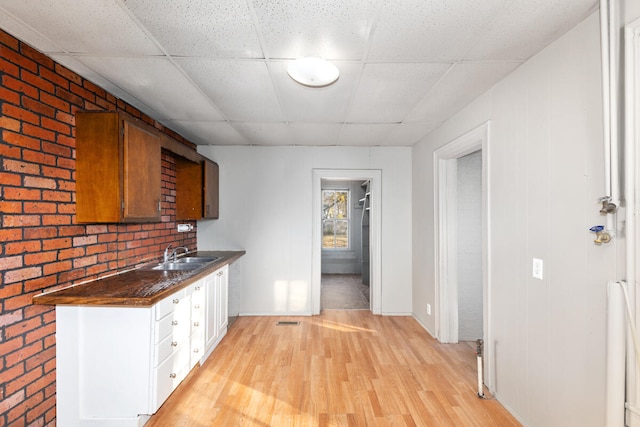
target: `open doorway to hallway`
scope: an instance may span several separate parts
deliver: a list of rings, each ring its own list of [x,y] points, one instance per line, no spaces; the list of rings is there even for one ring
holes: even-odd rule
[[[370,309],[369,234],[369,221],[371,196],[369,180],[343,180],[321,179],[322,214],[321,299],[321,309]]]

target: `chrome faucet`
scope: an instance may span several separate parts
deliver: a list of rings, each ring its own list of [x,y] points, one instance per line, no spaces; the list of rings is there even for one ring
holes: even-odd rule
[[[170,248],[172,247],[172,244],[169,244],[165,249],[163,259],[165,263],[172,259],[176,262],[178,251],[178,250],[183,249],[185,254],[189,252],[188,248],[184,246],[181,246],[174,249],[170,252]]]

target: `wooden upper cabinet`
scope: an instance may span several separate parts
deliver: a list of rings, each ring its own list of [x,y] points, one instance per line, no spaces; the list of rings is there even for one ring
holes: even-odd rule
[[[218,164],[209,160],[205,159],[203,163],[203,167],[204,175],[203,179],[204,185],[203,191],[204,195],[204,207],[203,218],[208,219],[219,219],[219,168]]]
[[[156,222],[161,219],[161,146],[158,133],[146,124],[120,112],[78,112],[76,116],[76,222],[83,223]]]
[[[217,164],[207,159],[196,162],[183,158],[178,157],[176,161],[176,220],[185,220],[218,219],[219,215],[219,168]]]

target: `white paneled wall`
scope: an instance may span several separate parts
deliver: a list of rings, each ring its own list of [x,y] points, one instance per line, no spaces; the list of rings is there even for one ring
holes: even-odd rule
[[[198,148],[202,154],[218,162],[220,166],[220,220],[201,221],[198,226],[198,246],[200,250],[221,249],[245,249],[246,253],[239,268],[242,281],[239,293],[240,314],[311,314],[312,234],[312,169],[376,169],[382,171],[382,227],[381,231],[382,271],[382,295],[381,308],[383,314],[410,314],[411,308],[411,147],[306,147],[284,146],[266,147],[202,146]]]
[[[413,158],[413,298],[414,315],[430,330],[436,333],[435,312],[427,316],[426,303],[437,307],[433,258],[433,151],[486,121],[491,121],[488,150],[490,246],[490,343],[493,353],[487,380],[502,403],[528,426],[604,426],[605,326],[606,281],[616,277],[616,264],[620,258],[615,245],[596,247],[587,228],[604,220],[598,213],[597,197],[604,194],[599,37],[597,12],[563,36],[475,101],[414,147]],[[544,261],[544,280],[532,278],[532,257]]]

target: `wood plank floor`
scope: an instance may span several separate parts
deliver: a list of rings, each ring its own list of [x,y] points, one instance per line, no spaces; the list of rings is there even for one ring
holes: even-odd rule
[[[331,311],[312,317],[240,317],[229,330],[227,335],[202,367],[197,367],[149,421],[146,427],[169,426],[202,427],[213,426],[521,426],[496,400],[478,398],[476,394],[475,356],[471,347],[465,344],[438,344],[412,317],[392,317],[374,316],[368,311]],[[298,326],[278,326],[277,321],[300,321]]]

